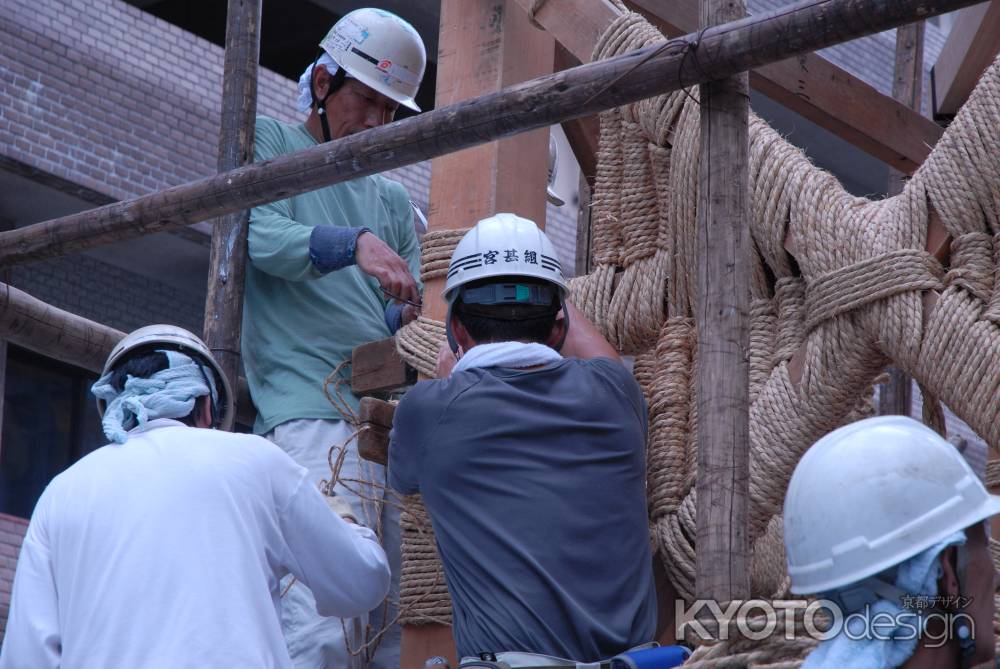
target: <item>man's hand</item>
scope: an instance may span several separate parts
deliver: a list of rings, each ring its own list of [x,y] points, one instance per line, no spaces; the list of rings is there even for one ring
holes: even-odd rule
[[[358,524],[356,515],[348,501],[345,498],[335,495],[324,495],[326,501],[331,510],[349,523]]]
[[[357,238],[355,254],[356,263],[360,269],[377,280],[382,289],[394,297],[418,304],[420,303],[420,295],[415,281],[406,262],[384,242],[371,232],[365,231]]]
[[[441,379],[449,377],[458,359],[456,355],[451,349],[447,341],[439,349],[437,360],[436,372],[437,378]]]
[[[404,305],[401,315],[401,324],[404,326],[408,324],[420,316],[421,312],[421,309],[412,305]]]

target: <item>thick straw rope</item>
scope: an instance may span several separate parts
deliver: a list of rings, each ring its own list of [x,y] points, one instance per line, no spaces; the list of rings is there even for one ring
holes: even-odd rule
[[[994,447],[1000,445],[1000,276],[1000,60],[990,67],[931,155],[898,196],[878,201],[855,197],[753,114],[750,119],[751,253],[750,361],[751,491],[749,529],[754,548],[752,595],[766,597],[780,591],[785,578],[779,514],[789,477],[802,452],[822,434],[871,412],[871,386],[889,362],[915,377],[928,395],[932,421],[942,421],[935,398],[940,398]],[[602,113],[591,235],[594,271],[571,282],[574,301],[620,351],[636,354],[636,374],[649,402],[648,480],[652,537],[672,582],[684,598],[693,598],[695,567],[695,405],[691,380],[697,360],[693,316],[699,151],[699,112],[696,88],[653,98]],[[626,12],[614,22],[596,46],[594,59],[614,56],[664,39],[642,17]],[[432,372],[444,325],[422,319],[404,329],[399,338],[400,354],[423,372]],[[931,213],[938,215],[954,240],[946,267],[924,250]],[[924,305],[927,294],[937,296],[933,310]],[[792,359],[802,372],[793,380]]]

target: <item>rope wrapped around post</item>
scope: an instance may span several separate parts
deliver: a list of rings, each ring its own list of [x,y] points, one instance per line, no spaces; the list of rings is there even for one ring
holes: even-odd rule
[[[1000,300],[1000,60],[987,71],[934,150],[898,196],[876,201],[855,197],[755,115],[750,120],[751,266],[751,499],[749,535],[753,546],[752,596],[773,597],[785,582],[780,510],[790,474],[806,448],[828,431],[871,413],[872,385],[890,362],[915,378],[931,398],[939,398],[995,449],[1000,443]],[[635,370],[649,405],[648,490],[652,541],[675,588],[687,600],[693,599],[696,550],[694,545],[695,405],[690,380],[697,358],[693,320],[699,122],[697,89],[658,96],[602,113],[592,222],[592,273],[571,281],[572,300],[620,351],[636,355]],[[640,16],[626,12],[612,24],[595,49],[594,59],[611,57],[665,39]],[[444,324],[418,320],[403,330],[399,352],[422,371],[432,370]],[[926,251],[929,222],[938,216],[952,239],[950,257],[941,262]],[[741,661],[696,666],[749,666],[764,657],[732,648]]]

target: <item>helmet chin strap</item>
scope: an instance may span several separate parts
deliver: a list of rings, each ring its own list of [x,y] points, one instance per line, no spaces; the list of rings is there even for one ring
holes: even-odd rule
[[[974,631],[964,616],[958,616],[955,621],[954,635],[958,640],[961,655],[960,660],[960,669],[969,669],[972,665],[976,648],[976,643],[974,637]],[[966,593],[969,552],[965,545],[958,545],[956,549],[956,576],[958,583],[958,590],[960,597]]]
[[[315,90],[313,77],[315,73],[315,69],[324,52],[321,48],[314,61],[312,72],[310,78],[310,92],[312,99],[312,104],[316,109],[321,125],[322,134],[324,143],[331,141],[331,134],[325,106],[327,99],[339,89],[346,77],[346,73],[344,69],[338,65],[336,73],[330,76],[330,83],[326,94],[320,101],[317,97]]]

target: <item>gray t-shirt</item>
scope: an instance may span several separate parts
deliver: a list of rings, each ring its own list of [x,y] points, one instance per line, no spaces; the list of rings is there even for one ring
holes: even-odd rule
[[[654,637],[657,612],[649,542],[645,484],[646,405],[637,383],[623,366],[608,359],[567,359],[536,369],[474,368],[454,373],[449,379],[417,383],[404,397],[396,410],[389,452],[389,482],[399,493],[421,492],[432,521],[454,607],[454,635],[460,657],[485,652],[517,651],[548,654],[587,662],[607,658]]]

